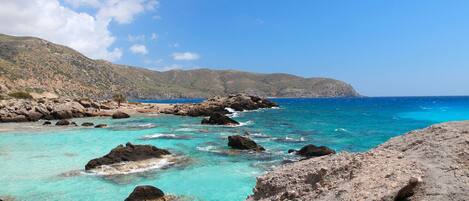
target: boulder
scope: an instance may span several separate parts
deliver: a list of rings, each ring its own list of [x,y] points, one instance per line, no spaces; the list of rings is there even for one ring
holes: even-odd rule
[[[89,170],[103,165],[109,165],[117,163],[132,161],[137,161],[149,159],[154,158],[160,158],[166,155],[172,154],[170,152],[164,149],[160,149],[154,146],[150,145],[135,145],[128,143],[124,146],[120,145],[115,148],[111,150],[111,152],[102,157],[90,160],[85,166],[85,170]]]
[[[165,200],[164,197],[165,196],[163,191],[153,186],[146,185],[144,186],[137,186],[133,191],[125,200],[126,201],[156,201],[161,200],[161,201]]]
[[[107,127],[107,124],[99,124],[94,127],[96,128],[103,128]]]
[[[316,146],[311,144],[303,147],[298,151],[295,153],[298,155],[306,157],[317,157],[336,153],[335,151],[325,146]]]
[[[42,124],[45,125],[51,125],[52,123],[50,121],[46,121]]]
[[[118,111],[112,114],[112,116],[113,119],[117,119],[128,118],[131,116],[129,114],[122,112]]]
[[[228,146],[229,146],[234,149],[247,150],[260,151],[264,151],[265,149],[249,138],[238,135],[233,135],[235,136],[229,136],[228,139]]]
[[[85,122],[80,125],[82,126],[87,126],[85,127],[94,126],[94,123],[89,122]]]
[[[218,113],[212,113],[208,119],[203,119],[201,123],[203,124],[218,125],[239,125],[239,122],[236,121],[222,114]]]
[[[67,120],[63,120],[65,119],[61,120],[58,121],[58,123],[57,121],[55,125],[58,126],[65,126],[70,125],[70,122]]]

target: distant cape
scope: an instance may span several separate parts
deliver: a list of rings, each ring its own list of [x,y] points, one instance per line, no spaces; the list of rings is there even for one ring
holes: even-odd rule
[[[42,39],[31,37],[18,37],[0,34],[0,95],[5,95],[13,92],[54,93],[60,96],[73,97],[108,98],[117,93],[122,93],[130,98],[141,99],[180,98],[204,98],[216,95],[224,95],[236,93],[246,93],[254,95],[269,97],[350,97],[359,96],[352,86],[342,81],[326,78],[305,78],[288,74],[264,74],[244,72],[232,70],[216,70],[206,69],[184,70],[173,70],[162,72],[136,67],[115,64],[105,61],[91,59],[68,47],[52,43]]]

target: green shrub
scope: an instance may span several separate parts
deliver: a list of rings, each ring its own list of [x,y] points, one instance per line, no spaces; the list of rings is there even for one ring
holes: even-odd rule
[[[25,92],[15,92],[7,94],[11,97],[18,99],[31,99],[33,98],[29,93]]]

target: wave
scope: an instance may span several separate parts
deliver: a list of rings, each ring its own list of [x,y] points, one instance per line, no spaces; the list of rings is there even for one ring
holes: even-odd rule
[[[259,133],[252,133],[247,135],[250,136],[254,138],[271,138],[271,136],[265,134]]]
[[[187,135],[181,135],[169,134],[165,134],[157,133],[159,134],[146,135],[141,138],[141,139],[145,140],[154,139],[188,139],[191,137]]]
[[[292,138],[287,136],[283,138],[275,138],[275,141],[282,142],[295,143],[304,142],[307,140],[303,137],[297,138]]]
[[[194,129],[190,128],[181,128],[174,130],[177,131],[181,131],[185,132],[196,131]]]
[[[234,109],[227,107],[224,109],[226,110],[231,114],[227,114],[228,117],[233,118],[239,117],[239,112],[235,111]]]
[[[197,146],[196,149],[200,151],[211,152],[217,153],[221,152],[219,151],[217,146],[209,145],[207,146]]]
[[[338,128],[334,129],[335,132],[339,132],[352,133],[352,132],[344,128]]]
[[[149,159],[140,161],[135,161],[118,163],[110,165],[103,165],[91,170],[86,171],[87,174],[102,176],[121,175],[143,172],[151,170],[163,169],[176,164],[176,163],[182,159],[181,157],[170,156],[166,156],[162,158],[153,159]]]
[[[238,127],[250,125],[254,123],[253,121],[249,120],[250,121],[243,122],[239,122],[239,125],[233,125],[229,127]]]

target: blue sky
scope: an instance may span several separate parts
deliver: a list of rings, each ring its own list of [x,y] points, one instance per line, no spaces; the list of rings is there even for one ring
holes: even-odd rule
[[[154,6],[150,9],[142,8],[133,12],[130,19],[119,16],[122,12],[106,15],[113,16],[107,26],[107,37],[113,37],[113,41],[104,45],[107,50],[119,50],[113,62],[162,70],[176,68],[188,69],[197,68],[228,69],[265,73],[289,73],[306,77],[328,77],[346,81],[354,86],[361,94],[370,96],[455,95],[469,95],[469,1],[415,0],[401,0],[387,1],[383,0],[331,1],[298,0],[294,1],[252,0],[150,0]],[[87,13],[98,20],[103,8],[92,4],[101,1],[118,1],[111,0],[64,0],[59,4],[77,13]],[[78,1],[83,4],[72,5]],[[145,0],[133,0],[141,2]]]

